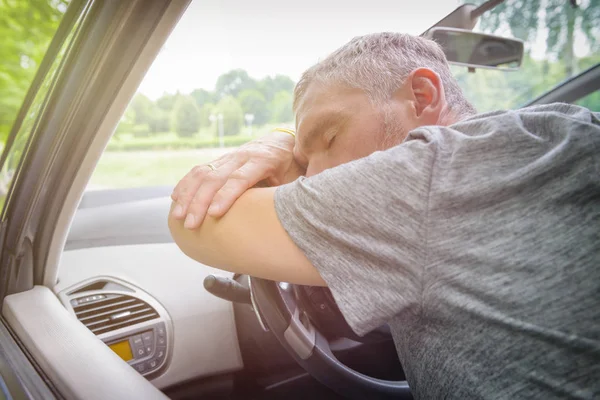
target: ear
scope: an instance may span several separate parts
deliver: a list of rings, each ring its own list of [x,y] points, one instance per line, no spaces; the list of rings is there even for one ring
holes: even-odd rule
[[[437,124],[441,117],[446,105],[444,87],[438,74],[430,69],[426,68],[418,68],[409,75],[406,81],[406,85],[411,93],[414,106],[415,118],[421,121],[424,125],[429,124]]]

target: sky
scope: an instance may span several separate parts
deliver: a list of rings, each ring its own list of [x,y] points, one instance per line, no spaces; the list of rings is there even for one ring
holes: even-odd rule
[[[189,93],[198,87],[213,91],[217,78],[222,74],[237,68],[245,69],[252,78],[259,79],[269,75],[284,74],[297,81],[303,71],[356,36],[375,32],[392,31],[419,35],[465,1],[455,0],[193,0],[169,38],[141,84],[138,91],[155,100],[165,93]],[[547,57],[545,42],[548,31],[545,26],[541,26],[535,41],[529,44],[532,57],[541,59]],[[588,53],[589,48],[580,32],[576,32],[575,54],[580,57]],[[539,20],[544,21],[545,15],[543,10]],[[511,36],[509,31],[501,33]]]
[[[153,64],[138,91],[155,100],[164,93],[188,93],[197,88],[213,90],[218,76],[232,69],[243,68],[256,80],[269,75],[284,74],[296,81],[303,71],[354,37],[365,34],[386,31],[394,31],[412,34],[420,34],[459,5],[459,0],[211,0],[193,0]]]

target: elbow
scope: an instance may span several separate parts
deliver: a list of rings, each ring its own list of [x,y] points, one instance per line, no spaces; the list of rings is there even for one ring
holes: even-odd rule
[[[203,228],[198,228],[195,230],[189,230],[184,227],[184,221],[174,218],[170,211],[167,222],[169,230],[174,242],[186,256],[199,262],[204,263],[212,261],[210,248],[214,247],[206,243],[210,241],[206,238],[206,234],[202,234]]]
[[[172,213],[174,204],[173,202],[172,204],[168,214],[167,223],[170,232],[172,237],[177,244],[176,236],[177,237],[178,235],[178,229],[180,224],[181,226],[181,222],[174,218]]]
[[[173,240],[182,251],[184,253],[189,256],[189,252],[187,251],[187,247],[185,244],[185,234],[183,225],[183,221],[177,219],[173,217],[172,213],[173,205],[169,213],[167,222],[170,233]]]

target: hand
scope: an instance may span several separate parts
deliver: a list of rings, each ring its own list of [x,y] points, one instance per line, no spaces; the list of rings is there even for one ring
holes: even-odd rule
[[[259,183],[270,186],[276,186],[293,181],[304,174],[305,170],[295,161],[293,155],[294,137],[286,133],[278,132],[273,132],[265,136],[247,143],[236,150],[226,154],[211,163],[217,169],[213,171],[208,165],[199,165],[194,167],[176,186],[171,196],[175,204],[171,215],[176,219],[185,219],[184,226],[189,229],[194,229],[200,226],[207,213],[212,216],[219,217],[225,214],[236,200],[247,190]]]

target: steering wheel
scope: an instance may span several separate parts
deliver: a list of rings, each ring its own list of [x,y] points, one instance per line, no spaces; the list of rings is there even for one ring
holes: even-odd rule
[[[272,332],[280,343],[298,363],[302,367],[317,380],[344,397],[356,399],[396,399],[408,400],[412,397],[407,381],[391,381],[374,378],[353,370],[338,360],[332,350],[332,346],[330,342],[310,319],[304,309],[304,305],[299,295],[298,288],[291,284],[281,283],[250,277],[249,281],[251,301],[261,323]]]

